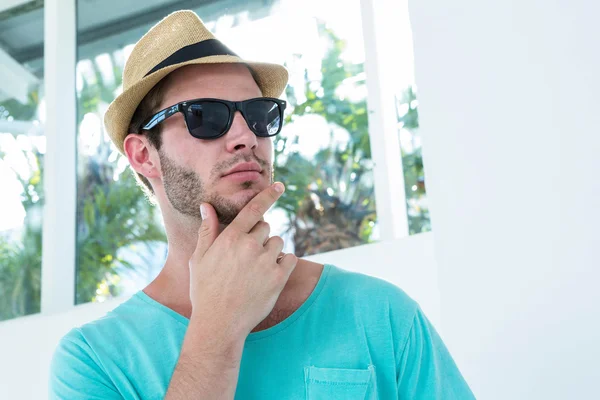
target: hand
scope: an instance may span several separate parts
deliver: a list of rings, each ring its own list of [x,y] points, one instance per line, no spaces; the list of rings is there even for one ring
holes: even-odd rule
[[[204,202],[205,214],[199,231],[197,246],[189,262],[190,272],[190,297],[192,305],[192,319],[196,316],[212,324],[217,324],[221,333],[247,336],[257,325],[269,315],[297,263],[298,259],[295,255],[282,253],[284,241],[278,236],[269,237],[270,227],[262,217],[281,195],[284,189],[282,183],[276,183],[258,194],[243,208],[235,219],[219,235],[218,230],[219,224],[214,207]],[[275,191],[276,185],[281,185],[282,192]]]

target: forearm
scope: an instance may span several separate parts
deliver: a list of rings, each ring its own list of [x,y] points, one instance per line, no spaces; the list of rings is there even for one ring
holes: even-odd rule
[[[165,399],[170,400],[195,399],[233,399],[236,390],[245,336],[241,334],[225,334],[223,330],[213,326],[207,327],[209,319],[204,319],[192,317],[183,343],[178,362],[171,379]]]

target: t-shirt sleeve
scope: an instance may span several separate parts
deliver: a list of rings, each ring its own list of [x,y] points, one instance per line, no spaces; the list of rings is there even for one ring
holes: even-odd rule
[[[409,399],[421,400],[438,399],[451,400],[458,399],[463,400],[476,399],[460,372],[446,347],[433,326],[418,306],[405,344],[401,349],[399,360],[398,391],[400,399]]]
[[[55,350],[51,363],[48,387],[50,400],[58,399],[81,400],[103,399],[110,400],[122,398],[104,371],[99,366],[95,354],[80,333],[75,329],[62,338]]]

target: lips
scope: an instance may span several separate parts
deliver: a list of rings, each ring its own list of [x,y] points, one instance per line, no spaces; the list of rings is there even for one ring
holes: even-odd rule
[[[259,173],[263,172],[260,166],[256,163],[252,162],[248,162],[246,163],[241,163],[237,165],[233,168],[225,173],[223,176],[226,176],[234,173],[241,172],[250,171],[254,171]]]

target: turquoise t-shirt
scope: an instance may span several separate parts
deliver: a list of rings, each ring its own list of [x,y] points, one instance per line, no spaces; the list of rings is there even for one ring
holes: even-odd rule
[[[474,399],[473,395],[439,336],[418,305],[400,289],[387,281],[326,264],[317,285],[306,301],[287,319],[266,330],[250,333],[245,341],[235,398],[244,400],[341,399]],[[133,296],[100,319],[73,329],[62,338],[55,351],[51,365],[49,391],[51,399],[162,399],[166,392],[178,358],[189,320],[139,291]]]

